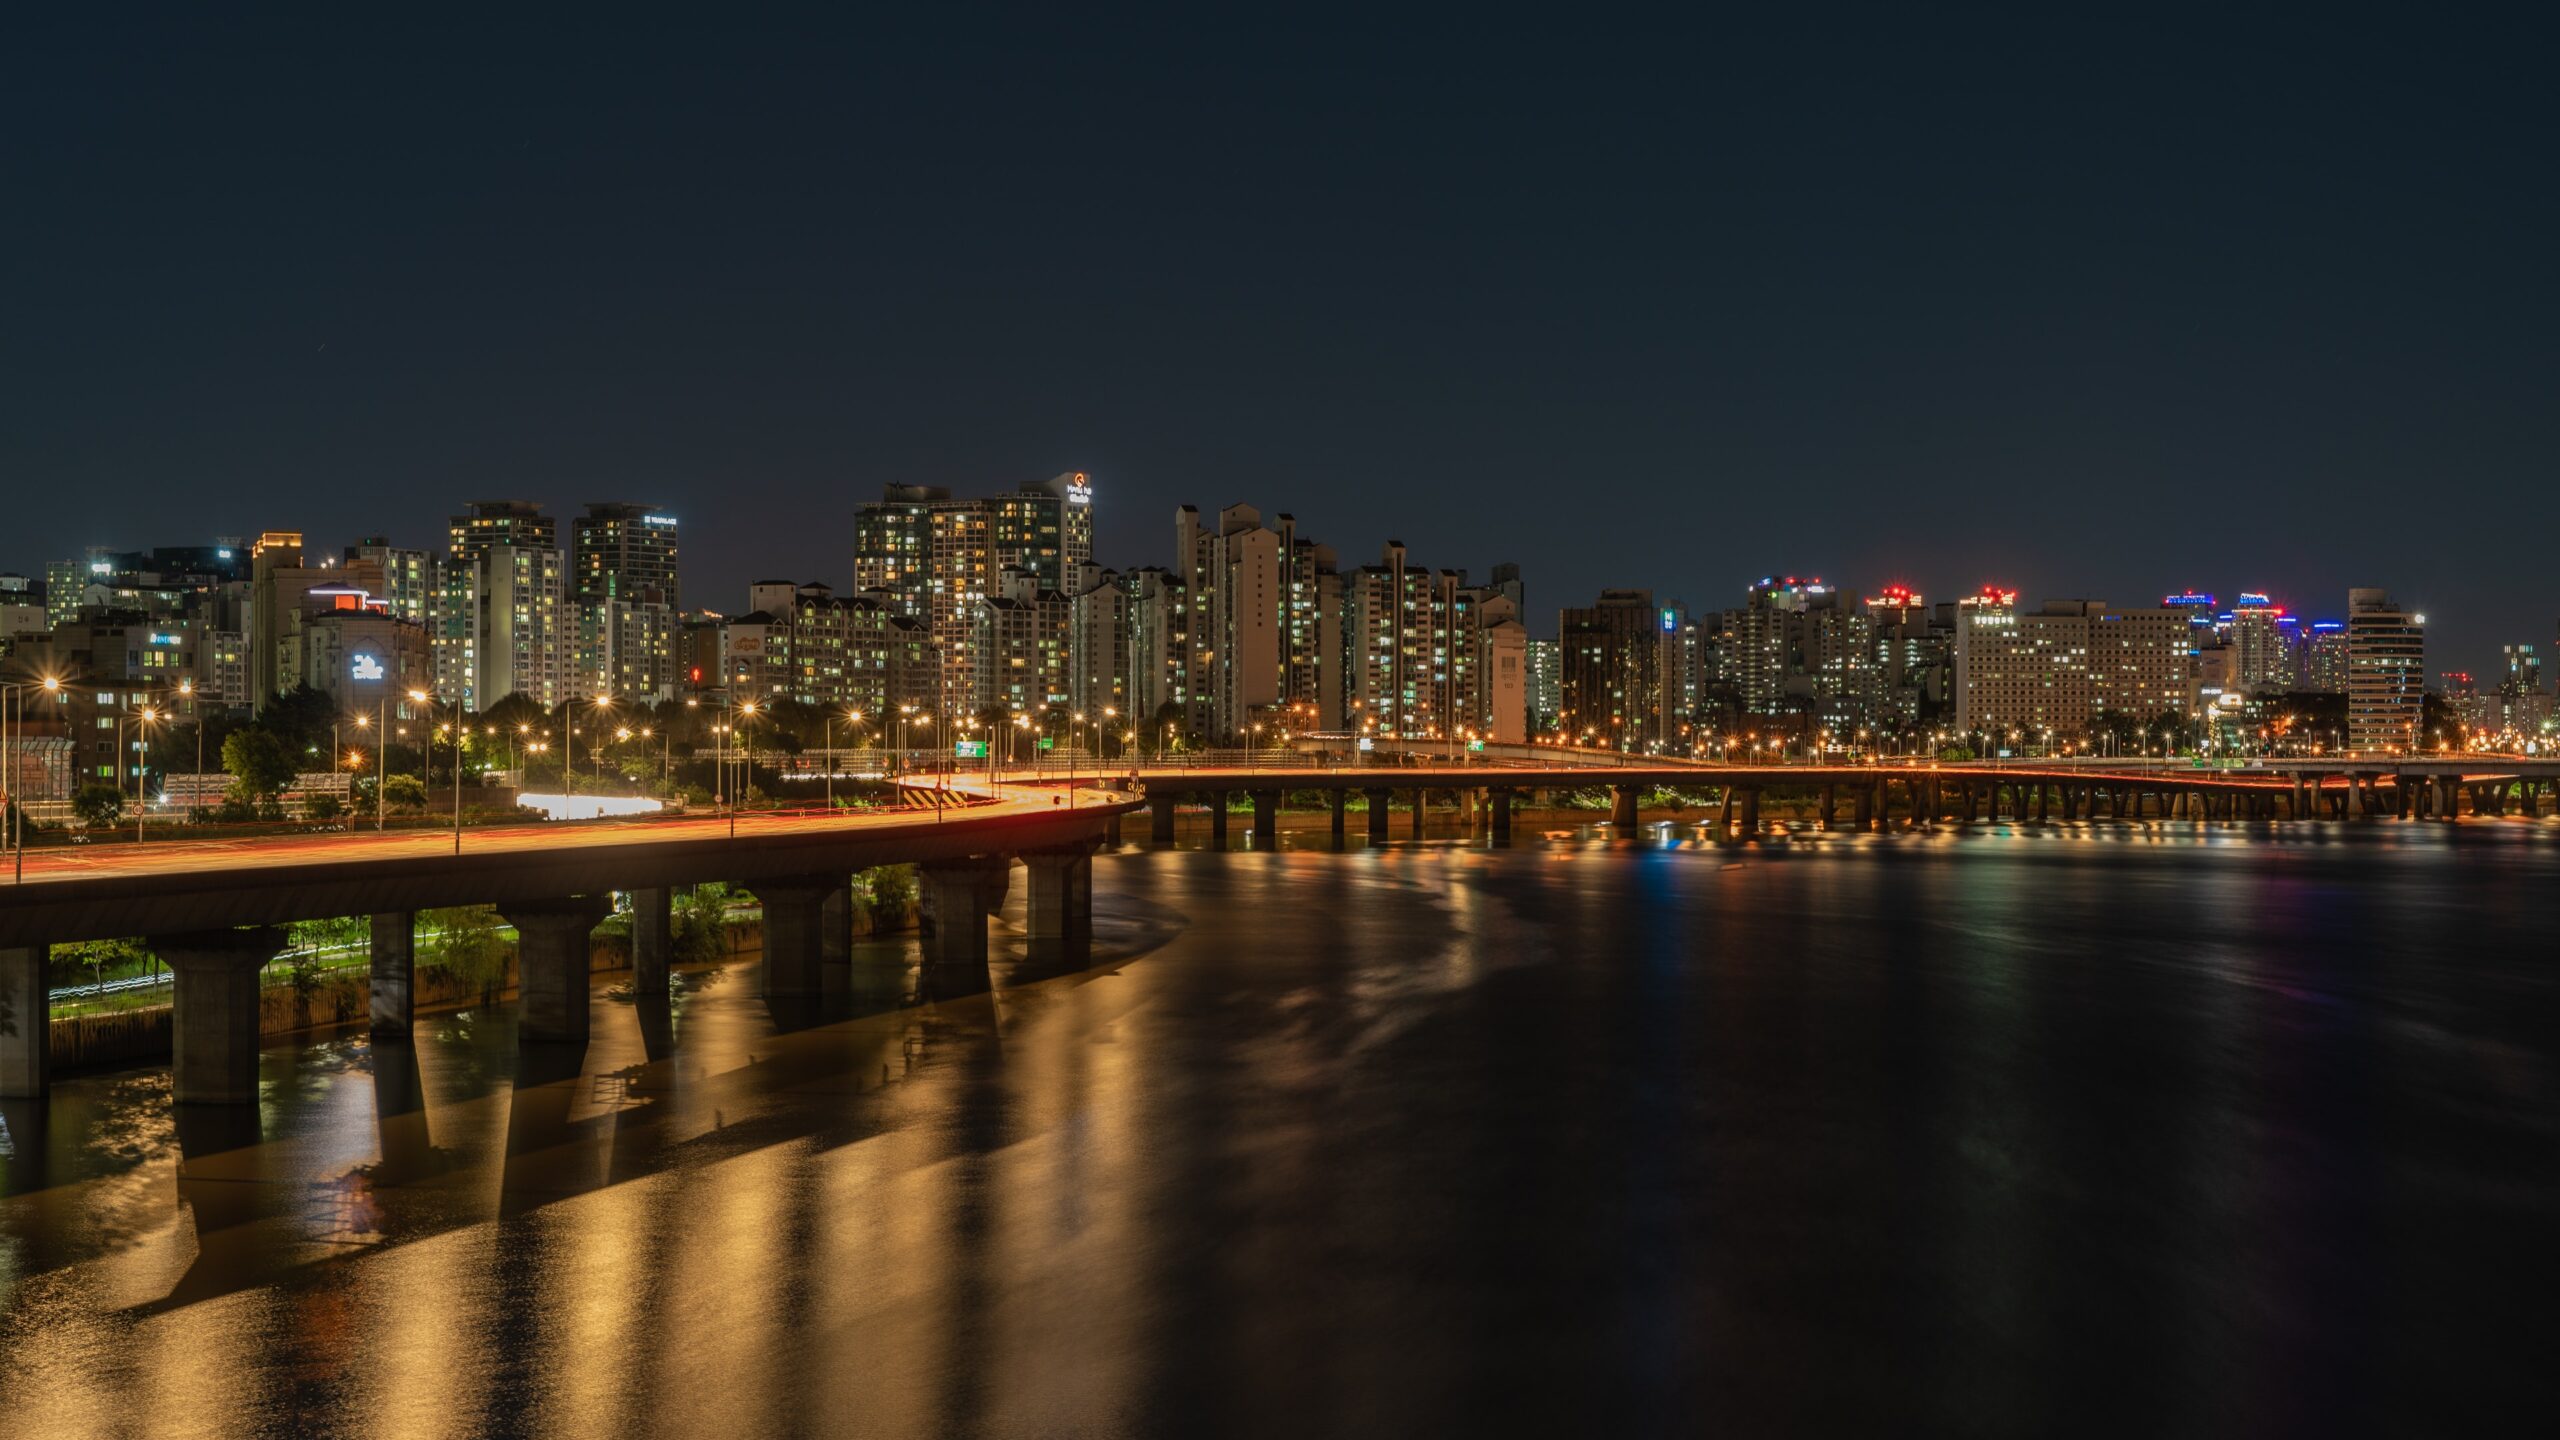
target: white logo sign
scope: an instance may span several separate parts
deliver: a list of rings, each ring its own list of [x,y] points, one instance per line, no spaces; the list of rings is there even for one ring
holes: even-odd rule
[[[375,655],[359,652],[352,657],[351,674],[353,680],[361,682],[377,682],[385,679],[386,673],[383,663]]]

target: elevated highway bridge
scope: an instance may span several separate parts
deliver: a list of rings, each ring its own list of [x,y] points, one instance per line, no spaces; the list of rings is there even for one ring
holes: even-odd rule
[[[994,786],[949,777],[905,806],[847,811],[478,827],[447,832],[350,832],[243,840],[184,840],[29,852],[0,893],[0,1097],[42,1095],[51,1083],[46,959],[55,943],[139,936],[173,972],[173,1094],[180,1103],[247,1103],[256,1099],[260,970],[284,948],[286,923],[354,915],[372,917],[371,1024],[377,1041],[405,1042],[413,1022],[414,934],[420,909],[492,904],[517,930],[521,1039],[584,1044],[589,1022],[589,935],[618,891],[631,895],[635,994],[665,998],[672,950],[672,890],[710,880],[738,885],[763,903],[765,994],[791,1000],[819,995],[824,967],[850,956],[852,873],[878,865],[915,863],[932,925],[923,960],[928,993],[962,993],[987,987],[987,918],[1002,903],[1014,859],[1029,871],[1028,922],[1033,949],[1071,956],[1090,943],[1091,855],[1116,817],[1141,803],[1136,791],[1058,784]]]

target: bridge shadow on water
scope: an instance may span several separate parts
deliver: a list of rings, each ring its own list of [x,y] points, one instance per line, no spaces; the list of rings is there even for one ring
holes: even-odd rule
[[[1056,988],[1078,986],[1158,947],[1180,928],[1179,920],[1098,903],[1092,945],[1083,953],[1035,953],[1021,932],[1020,895],[992,932],[988,985],[966,994],[923,995],[914,936],[857,942],[847,965],[827,965],[818,998],[765,998],[756,956],[675,974],[668,998],[635,996],[626,973],[593,976],[590,1043],[518,1042],[511,1003],[420,1018],[413,1044],[376,1043],[358,1027],[269,1047],[262,1058],[262,1101],[255,1107],[174,1106],[163,1069],[65,1078],[47,1101],[6,1101],[0,1192],[15,1271],[21,1278],[89,1261],[157,1237],[193,1241],[158,1247],[164,1263],[133,1269],[120,1311],[139,1317],[255,1289],[299,1272],[491,1221],[516,1224],[561,1201],[783,1145],[821,1153],[874,1137],[896,1119],[900,1085],[948,1063],[1000,1051],[1007,1026],[1035,1015]]]

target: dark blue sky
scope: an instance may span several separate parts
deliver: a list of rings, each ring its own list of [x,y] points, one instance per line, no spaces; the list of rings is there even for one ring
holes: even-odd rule
[[[848,579],[851,508],[893,479],[984,489],[1080,467],[1096,476],[1106,563],[1166,563],[1170,508],[1252,500],[1364,560],[1391,534],[1435,566],[1525,565],[1538,629],[1602,584],[1643,584],[1706,608],[1772,569],[1951,594],[1997,577],[2037,597],[2265,587],[2305,611],[2335,612],[2348,584],[2387,584],[2436,620],[2433,668],[2486,667],[2501,640],[2553,641],[2560,518],[2560,220],[2547,34],[2402,10],[2391,29],[2322,14],[2278,28],[2138,9],[2123,19],[1841,10],[1730,23],[1561,9],[1522,29],[1475,8],[1426,17],[1284,8],[1171,25],[1103,23],[1064,7],[875,25],[842,12],[801,27],[598,23],[397,29],[366,13],[254,29],[176,20],[19,27],[0,51],[2,569],[73,551],[297,525],[329,545],[371,529],[430,544],[459,499],[657,500],[685,520],[689,601],[734,606],[757,575]]]

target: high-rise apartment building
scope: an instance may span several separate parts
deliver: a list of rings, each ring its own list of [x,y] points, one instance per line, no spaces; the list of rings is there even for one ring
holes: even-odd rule
[[[2378,588],[2350,589],[2347,625],[2348,672],[2348,734],[2350,749],[2362,753],[2412,752],[2421,747],[2424,691],[2424,616],[2403,611],[2385,590]]]
[[[573,663],[576,689],[652,701],[673,698],[678,680],[675,655],[680,606],[677,570],[677,520],[658,507],[621,502],[589,503],[586,514],[574,519],[570,566],[572,607],[577,628]]]
[[[901,613],[925,620],[951,692],[967,696],[983,668],[973,653],[983,617],[981,602],[997,591],[998,576],[1007,568],[1027,571],[1041,589],[1062,593],[1070,565],[1091,562],[1094,488],[1084,472],[1070,472],[985,499],[954,499],[947,487],[891,484],[881,499],[860,509],[855,524],[855,589],[881,595]]]
[[[578,692],[573,666],[575,629],[569,607],[565,561],[558,547],[556,522],[531,501],[480,501],[450,520],[448,553],[438,562],[429,625],[437,698],[478,712],[515,693],[550,709]]]
[[[428,550],[393,546],[385,536],[363,538],[343,550],[343,561],[352,570],[370,567],[381,578],[377,594],[390,616],[421,627],[427,624],[434,588],[434,558]]]
[[[2013,591],[1989,591],[1957,606],[1955,631],[1956,725],[1961,732],[2011,732],[2041,741],[2081,736],[2105,715],[2143,719],[2192,713],[2196,697],[2194,612],[2186,605],[2121,609],[2096,600],[2050,600],[2035,612],[2020,612]]]
[[[1754,714],[1776,714],[1786,708],[1790,676],[1804,672],[1801,644],[1805,630],[1802,618],[1811,609],[1828,606],[1837,597],[1818,577],[1806,580],[1790,577],[1767,577],[1748,588],[1746,602],[1738,616],[1733,647],[1726,664],[1744,710]]]
[[[1526,640],[1525,659],[1527,682],[1526,704],[1532,733],[1542,736],[1556,730],[1561,703],[1561,650],[1559,640],[1533,638]]]
[[[1212,741],[1229,742],[1248,736],[1259,719],[1276,716],[1282,692],[1283,572],[1279,534],[1264,527],[1254,507],[1238,504],[1220,510],[1214,528],[1201,526],[1196,507],[1179,506],[1176,517],[1175,554],[1187,568],[1184,587],[1190,601],[1189,653],[1186,663],[1187,730]]]
[[[2233,652],[2232,682],[2245,694],[2278,693],[2295,690],[2300,684],[2299,658],[2286,622],[2290,617],[2263,593],[2243,592],[2230,615],[2227,642]]]
[[[1557,728],[1566,743],[1636,752],[1659,749],[1669,739],[1664,688],[1665,633],[1650,589],[1605,589],[1591,607],[1567,607],[1560,612]]]
[[[2303,640],[2303,690],[2317,693],[2342,694],[2348,691],[2351,666],[2348,626],[2344,621],[2320,620],[2312,622]]]
[[[1037,576],[1027,569],[1008,567],[999,577],[997,591],[979,601],[976,631],[969,651],[972,661],[969,693],[971,713],[1039,716],[1068,705],[1068,662],[1071,601],[1058,590],[1043,586]]]

